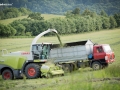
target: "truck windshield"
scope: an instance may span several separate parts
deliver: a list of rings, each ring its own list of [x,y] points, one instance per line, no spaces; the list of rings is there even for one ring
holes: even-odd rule
[[[111,52],[112,51],[109,45],[104,45],[103,48],[104,48],[104,52]]]

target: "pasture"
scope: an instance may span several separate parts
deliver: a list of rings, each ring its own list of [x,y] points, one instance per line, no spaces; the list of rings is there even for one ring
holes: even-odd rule
[[[23,19],[28,17],[28,15],[24,16],[21,16],[14,18],[9,19],[1,20],[0,21],[1,24],[5,24],[6,25],[14,21],[15,20]],[[52,18],[64,18],[66,16],[60,15],[48,14],[41,14],[42,18],[43,16],[45,20],[48,20]]]
[[[66,73],[65,76],[56,76],[52,78],[46,79],[47,78],[30,79],[22,78],[24,79],[11,80],[5,81],[1,79],[0,80],[0,90],[41,90],[119,90],[120,88],[120,47],[120,29],[115,29],[111,30],[104,30],[96,32],[85,33],[79,34],[66,35],[60,36],[63,43],[66,42],[77,41],[90,39],[91,40],[95,43],[102,44],[110,44],[111,47],[115,54],[116,61],[112,64],[110,64],[108,68],[102,70],[94,71],[90,68],[82,68],[74,72],[70,73]],[[18,51],[29,51],[31,42],[32,42],[33,38],[6,38],[4,39],[0,39],[0,50],[3,49],[8,49],[9,52]],[[38,40],[38,42],[42,42],[59,43],[59,42],[56,36],[53,36],[49,37],[43,37]]]

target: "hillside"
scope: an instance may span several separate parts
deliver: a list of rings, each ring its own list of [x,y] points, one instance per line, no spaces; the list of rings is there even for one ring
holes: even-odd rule
[[[26,16],[21,16],[14,18],[7,19],[3,20],[0,20],[0,24],[5,24],[6,25],[13,22],[15,20],[24,19],[28,17],[28,15],[24,15]],[[41,14],[42,18],[43,16],[45,20],[48,20],[54,18],[59,18],[59,17],[63,18],[66,17],[62,15],[58,15],[48,14]]]
[[[7,3],[11,4],[12,7],[18,7],[16,8],[24,7],[28,8],[33,11],[36,12],[46,13],[53,14],[63,14],[67,11],[69,10],[73,10],[74,8],[79,7],[82,13],[85,9],[88,9],[92,11],[94,11],[98,13],[102,10],[103,10],[109,14],[109,15],[120,12],[120,0],[0,0],[0,3],[4,3],[3,4]],[[1,9],[5,8],[4,4],[3,6],[1,5],[0,9]]]

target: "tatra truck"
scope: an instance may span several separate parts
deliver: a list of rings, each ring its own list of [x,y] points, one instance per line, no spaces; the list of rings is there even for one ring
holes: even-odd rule
[[[107,67],[109,64],[114,62],[115,61],[115,57],[114,53],[111,49],[110,45],[108,44],[95,44],[90,40],[83,40],[85,41],[81,41],[65,43],[63,44],[64,46],[62,47],[61,48],[59,44],[55,44],[51,46],[50,54],[49,58],[54,61],[55,64],[58,65],[62,65],[62,67],[64,71],[68,71],[70,72],[76,69],[84,67],[84,68],[86,67],[90,67],[94,69],[95,70],[101,69]]]

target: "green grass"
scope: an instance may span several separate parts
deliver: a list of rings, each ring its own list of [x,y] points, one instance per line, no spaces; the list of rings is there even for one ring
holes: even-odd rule
[[[22,16],[15,18],[8,19],[2,20],[0,20],[0,23],[3,24],[7,25],[8,24],[14,21],[15,20],[26,18],[27,18],[27,14],[26,16]]]
[[[55,77],[47,79],[43,78],[33,79],[26,79],[28,80],[21,79],[5,81],[1,81],[1,78],[0,81],[0,90],[6,90],[6,88],[9,90],[119,90],[120,88],[120,53],[119,55],[120,49],[120,29],[115,29],[113,30],[109,30],[87,33],[82,34],[78,34],[66,35],[60,36],[63,43],[66,42],[84,40],[91,39],[92,41],[97,43],[100,44],[106,44],[104,43],[110,44],[115,54],[116,61],[112,64],[109,65],[108,68],[102,70],[94,71],[93,72],[91,68],[86,68],[82,69],[82,68],[77,71],[70,73],[64,75],[66,76],[60,77]],[[10,38],[5,38],[7,39],[0,39],[0,49],[6,48],[7,49],[12,52],[13,51],[20,51],[24,50],[25,51],[29,51],[31,42],[32,42],[33,38],[18,38],[14,39]],[[44,42],[59,43],[57,36],[52,36],[50,37],[43,37],[38,40],[38,42]]]
[[[28,15],[24,16],[22,16],[15,18],[8,19],[2,20],[0,20],[0,23],[3,24],[7,25],[8,24],[14,21],[14,20],[23,19],[28,17]],[[60,18],[58,17],[63,18],[66,16],[60,15],[48,14],[41,14],[42,18],[43,16],[45,20],[48,20],[52,18]]]

